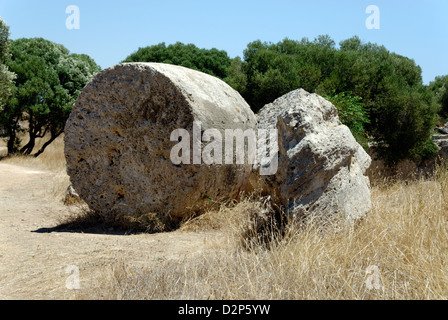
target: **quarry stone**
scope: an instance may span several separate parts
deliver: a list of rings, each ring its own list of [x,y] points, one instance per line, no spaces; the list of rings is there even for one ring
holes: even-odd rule
[[[279,98],[272,103],[263,107],[258,114],[258,129],[265,129],[278,128],[278,172],[274,175],[260,177],[267,188],[271,192],[278,203],[284,207],[286,212],[297,219],[311,216],[333,217],[338,216],[350,221],[354,221],[364,216],[371,208],[371,197],[369,180],[365,173],[371,162],[371,158],[357,142],[348,128],[339,121],[337,110],[333,104],[316,94],[311,94],[302,89],[298,89]],[[260,165],[256,164],[253,168],[258,169]]]

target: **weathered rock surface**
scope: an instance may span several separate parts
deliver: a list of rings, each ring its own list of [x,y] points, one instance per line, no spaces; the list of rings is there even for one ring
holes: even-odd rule
[[[438,155],[438,157],[446,161],[448,160],[448,135],[446,134],[442,134],[444,135],[437,135],[433,136],[433,139],[435,143],[439,150]]]
[[[299,219],[309,215],[334,217],[339,215],[349,221],[353,221],[364,216],[371,208],[371,201],[369,180],[365,173],[371,162],[370,157],[356,141],[348,128],[340,122],[336,109],[330,102],[315,94],[311,94],[302,89],[298,89],[289,93],[262,108],[258,116],[258,129],[278,129],[278,169],[276,174],[262,177],[268,188],[288,213]]]
[[[239,165],[173,164],[170,158],[171,149],[178,143],[169,140],[174,129],[186,129],[192,138],[193,122],[202,122],[202,131],[213,127],[221,132],[225,129],[256,129],[256,118],[249,106],[239,94],[221,80],[206,74],[178,66],[154,63],[127,63],[115,66],[100,72],[84,89],[74,106],[65,130],[65,151],[67,162],[67,169],[71,182],[83,200],[94,210],[108,217],[115,217],[124,215],[136,217],[150,213],[181,219],[205,207],[213,200],[235,198],[246,183],[252,168],[251,164]]]

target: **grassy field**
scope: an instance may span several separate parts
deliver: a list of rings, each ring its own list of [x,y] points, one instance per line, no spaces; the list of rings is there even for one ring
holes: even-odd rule
[[[162,261],[157,269],[134,266],[132,261],[123,260],[110,266],[92,289],[77,298],[84,299],[448,299],[448,169],[440,166],[432,177],[418,180],[377,181],[372,188],[373,208],[365,219],[350,227],[337,225],[322,228],[319,221],[300,228],[286,228],[284,235],[271,243],[269,247],[249,236],[255,234],[254,219],[260,219],[265,206],[257,197],[248,198],[238,203],[227,204],[196,219],[186,222],[180,229],[185,232],[205,231],[225,234],[229,240],[224,243],[216,243],[216,252],[202,255],[199,259],[180,261]],[[52,193],[60,199],[68,184],[63,153],[63,141],[59,138],[41,157],[34,159],[16,157],[3,160],[11,163],[48,169],[57,172]]]
[[[446,196],[446,171],[436,178],[404,184],[400,182],[373,189],[373,208],[368,217],[352,228],[328,228],[324,230],[315,222],[302,229],[289,230],[285,236],[268,250],[261,246],[246,251],[238,240],[230,249],[197,260],[180,263],[167,263],[156,270],[135,269],[130,262],[123,262],[114,266],[103,283],[89,298],[100,296],[110,299],[448,299],[448,272],[447,268],[448,246],[448,220]],[[216,229],[219,222],[224,223],[221,227],[235,239],[241,240],[241,224],[235,223],[261,204],[253,200],[215,212],[212,224],[200,222],[201,227],[211,226]]]

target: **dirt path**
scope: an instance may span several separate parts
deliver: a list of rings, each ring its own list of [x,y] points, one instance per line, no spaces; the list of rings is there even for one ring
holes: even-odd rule
[[[147,266],[154,267],[169,259],[190,259],[214,246],[216,235],[209,233],[176,232],[151,235],[146,234],[134,235],[98,234],[89,233],[51,232],[52,228],[58,225],[64,215],[70,214],[70,209],[49,195],[48,191],[52,188],[52,172],[32,169],[0,162],[0,299],[74,299],[84,290],[88,290],[96,281],[100,281],[102,272],[120,259]],[[80,291],[67,288],[67,279],[75,275],[74,269],[79,269]]]

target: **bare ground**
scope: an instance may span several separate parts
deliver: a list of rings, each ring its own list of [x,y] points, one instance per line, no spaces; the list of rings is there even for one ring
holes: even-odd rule
[[[84,296],[90,296],[87,290],[101,285],[102,274],[120,260],[147,268],[156,268],[168,260],[176,260],[180,262],[194,258],[210,250],[216,250],[224,240],[216,233],[204,233],[177,231],[169,233],[127,235],[108,228],[105,232],[60,230],[56,228],[66,216],[74,214],[80,208],[64,206],[61,199],[56,199],[47,192],[52,189],[53,172],[28,168],[17,165],[0,162],[0,299],[77,299]],[[80,290],[67,289],[66,280],[74,274],[72,269],[67,269],[70,265],[79,268]]]

